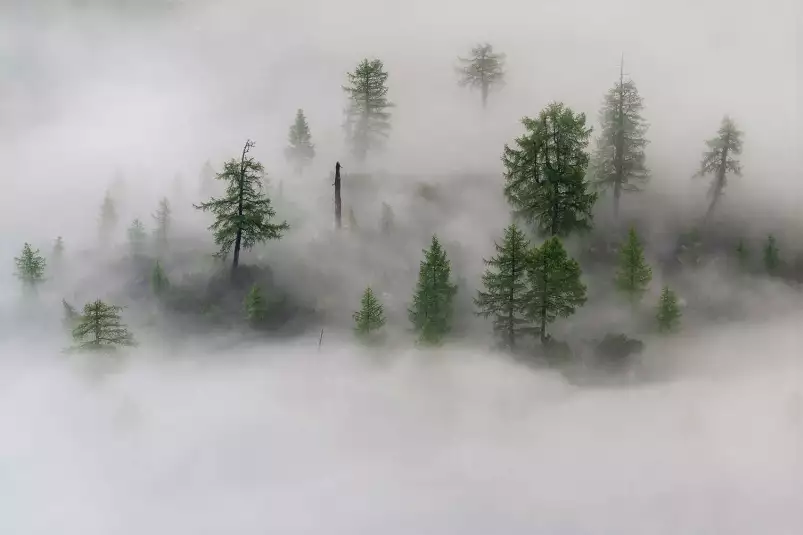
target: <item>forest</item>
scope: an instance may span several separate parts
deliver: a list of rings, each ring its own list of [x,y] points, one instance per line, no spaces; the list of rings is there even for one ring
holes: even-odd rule
[[[493,3],[412,0],[408,3],[307,0],[292,5],[252,0],[35,0],[0,10],[0,119],[0,509],[0,533],[87,535],[385,533],[389,534],[798,533],[803,421],[800,320],[803,309],[803,230],[800,219],[800,117],[792,2],[780,0],[774,9],[724,2],[669,5],[622,0],[531,4],[520,0]]]

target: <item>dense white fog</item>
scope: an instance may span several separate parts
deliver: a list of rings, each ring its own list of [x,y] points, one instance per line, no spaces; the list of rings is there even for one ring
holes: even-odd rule
[[[611,381],[578,380],[579,373],[532,365],[492,349],[489,323],[464,310],[461,337],[437,349],[416,348],[404,327],[393,328],[388,345],[367,349],[355,343],[347,327],[365,284],[382,283],[390,320],[406,321],[407,294],[433,227],[445,239],[457,273],[469,288],[460,306],[468,310],[484,264],[510,215],[502,191],[502,148],[523,132],[519,120],[557,99],[584,113],[595,127],[602,97],[618,78],[620,57],[645,99],[652,181],[648,191],[625,202],[624,213],[638,222],[655,265],[672,249],[680,225],[704,212],[706,183],[691,180],[705,146],[726,113],[745,131],[744,176],[731,182],[721,209],[723,234],[762,240],[772,232],[792,265],[802,249],[800,160],[802,141],[800,6],[793,0],[763,2],[622,0],[374,1],[124,0],[0,0],[0,484],[1,535],[409,534],[792,535],[803,533],[803,298],[799,282],[734,275],[715,261],[671,279],[656,267],[650,304],[669,279],[689,304],[683,331],[671,338],[645,333],[629,311],[599,289],[608,272],[589,272],[589,306],[554,331],[579,345],[612,329],[633,329],[646,343],[637,370]],[[254,153],[264,165],[282,217],[295,218],[285,239],[243,254],[244,264],[269,266],[272,283],[319,313],[288,336],[192,325],[192,320],[165,316],[135,296],[138,272],[125,263],[125,229],[135,216],[149,224],[158,199],[170,195],[176,221],[175,249],[168,265],[171,278],[191,288],[214,252],[206,217],[198,213],[200,168],[238,156],[247,137],[256,141]],[[342,131],[345,75],[364,57],[384,59],[394,110],[389,145],[358,170],[396,178],[380,184],[357,213],[362,228],[375,227],[381,201],[392,203],[405,237],[389,244],[332,238],[330,173],[336,160],[352,170]],[[92,356],[65,353],[71,339],[61,326],[62,298],[80,307],[99,297],[121,305],[139,343],[121,359],[100,363]],[[508,78],[483,112],[477,94],[456,85],[455,59],[485,40],[507,55]],[[49,255],[55,236],[64,236],[68,254],[30,303],[22,295],[13,260],[26,241]],[[282,155],[296,109],[306,112],[318,154],[310,170],[296,178]],[[96,248],[99,208],[107,189],[119,197],[120,232],[101,253]],[[421,183],[440,185],[440,207],[420,212],[416,192]]]

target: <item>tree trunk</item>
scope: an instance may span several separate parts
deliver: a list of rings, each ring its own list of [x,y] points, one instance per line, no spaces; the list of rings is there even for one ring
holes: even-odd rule
[[[339,162],[336,162],[334,187],[335,193],[335,216],[336,228],[339,229],[342,227],[342,211],[341,188],[341,176],[340,172],[341,166]]]
[[[614,221],[618,223],[619,213],[619,208],[621,193],[621,182],[617,180],[614,185],[613,198],[614,208],[613,206]]]
[[[481,87],[481,91],[482,105],[483,109],[487,109],[487,102],[489,90],[489,86],[487,82],[483,82],[482,86]]]
[[[243,215],[245,170],[246,164],[245,160],[247,152],[249,148],[250,142],[247,142],[242,153],[240,171],[238,183],[239,188],[238,195],[238,215],[239,219],[237,232],[235,241],[232,268],[232,278],[238,266],[242,240],[242,217]]]
[[[716,182],[714,187],[711,201],[704,217],[704,221],[707,222],[710,218],[721,196],[724,187],[728,150],[727,145],[730,140],[726,138],[725,146],[723,149],[720,165],[717,171]]]

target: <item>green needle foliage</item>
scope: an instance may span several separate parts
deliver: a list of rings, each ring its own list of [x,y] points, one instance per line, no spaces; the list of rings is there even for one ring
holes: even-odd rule
[[[505,167],[505,194],[516,215],[535,227],[540,233],[549,236],[566,236],[572,232],[591,229],[593,207],[598,194],[588,192],[588,183],[585,179],[589,159],[586,149],[592,129],[586,127],[585,114],[576,113],[561,103],[550,103],[535,120],[527,117],[521,120],[528,132],[515,140],[517,149],[505,145],[502,161]]]
[[[370,287],[366,287],[361,299],[361,309],[353,314],[355,322],[354,330],[358,337],[366,339],[385,325],[386,321],[384,313],[384,308]]]
[[[241,249],[249,249],[258,243],[273,239],[280,239],[289,226],[286,221],[276,225],[269,221],[276,215],[270,200],[263,191],[263,183],[264,169],[261,163],[248,155],[254,143],[248,140],[245,145],[240,160],[232,159],[225,163],[223,172],[217,175],[217,179],[227,183],[226,195],[219,199],[213,197],[210,201],[194,206],[199,210],[212,212],[216,217],[215,222],[208,228],[214,232],[215,243],[220,246],[218,257],[225,258],[233,247],[234,251],[232,266],[232,274],[238,266]]]
[[[468,87],[480,90],[482,107],[486,109],[489,92],[494,87],[504,85],[505,69],[505,53],[494,53],[492,45],[485,43],[473,47],[469,58],[457,58],[462,65],[459,71],[461,77],[458,83],[462,87]]]
[[[658,308],[656,316],[658,328],[661,333],[669,333],[677,331],[680,325],[681,313],[676,294],[666,286],[663,287],[659,300]]]
[[[107,304],[99,299],[85,305],[77,325],[72,332],[74,343],[73,350],[84,351],[94,351],[111,352],[122,346],[136,346],[133,336],[122,322],[120,315],[121,307]]]
[[[618,218],[620,198],[623,192],[640,192],[649,178],[649,171],[645,164],[645,149],[648,143],[645,137],[648,126],[642,117],[643,101],[635,84],[620,77],[619,81],[606,95],[600,112],[601,134],[597,141],[597,147],[593,164],[593,174],[596,185],[601,189],[609,189],[613,190],[614,216]]]
[[[109,191],[107,191],[101,206],[99,221],[99,234],[101,243],[108,243],[113,236],[118,223],[118,217],[115,203]]]
[[[72,333],[73,329],[77,327],[81,320],[81,316],[75,308],[64,299],[62,301],[64,316],[63,314],[62,324],[67,331]]]
[[[46,261],[38,249],[34,251],[29,243],[25,243],[22,251],[19,257],[14,258],[16,266],[16,277],[22,281],[23,285],[26,290],[35,290],[38,285],[44,281],[44,274],[46,265]]]
[[[168,243],[170,231],[172,224],[172,212],[169,200],[165,197],[160,200],[156,213],[151,215],[155,223],[154,235],[156,242],[157,250],[162,253],[166,251]]]
[[[493,329],[495,334],[500,337],[504,346],[511,349],[515,348],[517,338],[520,334],[531,331],[530,323],[526,316],[528,305],[528,278],[527,273],[530,257],[529,243],[524,234],[514,223],[505,229],[502,244],[494,243],[497,255],[488,260],[483,260],[488,267],[482,276],[483,290],[479,290],[474,302],[478,309],[477,314],[486,318],[493,316]]]
[[[315,156],[315,149],[314,145],[311,141],[311,134],[307,120],[302,109],[298,109],[294,123],[290,128],[288,138],[289,144],[285,151],[285,157],[294,167],[296,174],[301,175],[304,168],[311,163]]]
[[[419,276],[411,307],[408,310],[408,316],[414,330],[418,335],[420,342],[426,344],[439,344],[450,331],[452,326],[453,306],[453,299],[457,291],[457,286],[451,282],[451,264],[437,237],[433,235],[430,248],[424,251],[424,259],[420,262]]]
[[[741,177],[741,163],[734,157],[741,154],[743,146],[742,138],[743,134],[737,127],[733,120],[726,115],[722,121],[716,137],[706,142],[707,148],[703,155],[700,169],[694,177],[701,177],[711,173],[715,176],[709,191],[710,202],[705,216],[706,220],[711,216],[715,207],[722,197],[729,172]]]
[[[552,323],[559,317],[567,317],[575,313],[576,309],[586,303],[586,286],[582,283],[580,265],[573,259],[569,258],[559,237],[552,237],[531,253],[528,272],[529,290],[527,297],[527,319],[535,325],[534,332],[539,335],[542,343],[548,343],[547,326]]]
[[[157,297],[161,297],[169,290],[170,284],[168,279],[158,259],[154,266],[151,277],[151,287],[153,292]]]
[[[387,100],[388,88],[387,84],[388,74],[384,69],[383,61],[376,59],[372,60],[364,59],[357,67],[353,73],[347,73],[348,84],[342,87],[348,97],[349,101],[345,126],[348,139],[354,157],[360,162],[365,161],[368,153],[383,146],[391,128],[389,109],[394,105]]]
[[[256,325],[264,319],[267,313],[267,307],[261,288],[258,284],[254,284],[246,296],[244,303],[244,307],[247,319],[254,325]]]
[[[769,235],[763,250],[764,265],[768,274],[773,275],[777,274],[779,268],[781,263],[779,250],[776,239],[773,235]]]
[[[128,237],[130,249],[133,256],[139,256],[143,254],[145,249],[147,236],[143,223],[138,219],[134,219],[128,230]]]
[[[620,263],[615,279],[616,288],[627,296],[631,303],[635,303],[639,301],[647,290],[652,278],[652,270],[646,262],[643,249],[635,229],[631,226],[627,241],[622,247],[620,253]]]

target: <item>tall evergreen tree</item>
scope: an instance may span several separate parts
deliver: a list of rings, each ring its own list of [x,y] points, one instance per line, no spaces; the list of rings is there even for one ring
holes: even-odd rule
[[[107,190],[100,210],[99,233],[101,243],[108,243],[114,234],[118,223],[118,218],[116,206],[110,192]]]
[[[625,294],[632,303],[638,302],[647,290],[652,277],[652,270],[645,260],[643,249],[635,229],[631,226],[627,241],[622,247],[620,253],[620,263],[615,279],[615,284],[618,290]]]
[[[20,256],[14,258],[16,266],[16,277],[22,281],[23,285],[26,290],[35,290],[38,285],[44,281],[44,274],[46,265],[46,261],[40,253],[38,249],[34,250],[29,243],[25,243]]]
[[[485,43],[473,47],[469,58],[457,58],[462,65],[459,71],[461,77],[459,81],[459,86],[480,89],[482,106],[486,109],[488,96],[491,88],[504,85],[505,71],[505,53],[495,53],[491,44]]]
[[[680,326],[681,312],[676,294],[667,286],[664,286],[660,296],[656,317],[659,331],[663,333],[668,333],[676,331]]]
[[[199,173],[199,191],[202,197],[208,197],[214,195],[216,192],[216,182],[217,174],[210,161],[207,160],[203,165]]]
[[[172,228],[172,212],[169,200],[165,197],[160,200],[156,213],[152,214],[155,224],[154,234],[156,241],[157,248],[160,252],[164,252],[167,247],[171,226]]]
[[[521,120],[528,132],[515,140],[517,148],[505,147],[502,159],[505,167],[505,194],[516,215],[535,227],[539,232],[548,236],[565,236],[574,231],[589,230],[592,220],[592,210],[598,194],[587,191],[589,185],[585,178],[589,159],[586,149],[592,129],[586,127],[585,114],[576,113],[561,103],[550,103],[535,120],[527,117]]]
[[[315,156],[315,149],[314,145],[311,141],[311,135],[307,120],[302,109],[298,109],[296,115],[294,124],[290,128],[288,138],[289,144],[285,151],[285,156],[288,161],[293,164],[296,174],[300,175],[303,171],[304,167],[311,163]]]
[[[424,251],[424,259],[420,262],[419,276],[411,307],[408,310],[408,316],[414,330],[418,335],[420,342],[428,344],[438,344],[451,331],[453,312],[453,299],[457,290],[457,286],[451,282],[451,264],[437,237],[433,235],[432,241],[429,249]]]
[[[270,200],[263,191],[263,183],[264,170],[263,165],[248,154],[254,143],[248,140],[244,146],[240,160],[232,159],[225,163],[223,172],[217,175],[217,179],[227,183],[226,195],[219,199],[214,197],[207,202],[195,206],[196,209],[213,212],[216,217],[215,222],[208,228],[214,232],[215,243],[220,246],[219,257],[225,257],[234,248],[232,274],[238,266],[241,249],[249,249],[256,244],[272,239],[280,239],[289,226],[286,221],[276,224],[269,222],[276,215]]]
[[[552,323],[559,317],[567,317],[575,313],[576,309],[586,303],[586,287],[581,280],[581,270],[578,262],[569,257],[560,239],[555,236],[547,240],[538,248],[533,251],[529,260],[528,278],[529,290],[526,301],[528,305],[526,318],[535,325],[534,331],[539,335],[542,343],[548,342],[547,326]]]
[[[383,61],[376,59],[372,60],[364,59],[357,67],[353,73],[348,73],[348,85],[342,86],[349,99],[345,127],[354,157],[362,163],[369,152],[382,147],[391,130],[389,109],[393,106],[387,99],[388,88],[387,84],[388,74],[384,69]]]
[[[517,337],[521,334],[532,330],[527,319],[528,299],[528,280],[527,273],[530,257],[529,243],[524,234],[514,223],[505,229],[502,244],[494,243],[497,255],[484,262],[488,267],[482,276],[483,290],[479,290],[474,302],[478,309],[478,314],[486,318],[493,316],[493,329],[496,335],[500,337],[504,346],[511,349],[515,348]]]
[[[632,80],[624,81],[624,74],[620,72],[620,78],[617,84],[606,94],[600,114],[601,134],[597,141],[597,147],[593,163],[593,174],[596,185],[601,189],[612,189],[614,217],[618,218],[620,199],[623,192],[638,192],[649,179],[649,171],[645,163],[645,148],[648,143],[645,137],[648,126],[642,116],[643,100]]]
[[[136,345],[133,337],[121,319],[120,314],[122,307],[107,304],[99,299],[85,305],[77,326],[72,331],[74,343],[73,349],[83,351],[112,351],[121,346],[131,346]]]
[[[128,230],[128,237],[130,249],[133,256],[139,256],[144,253],[146,242],[146,232],[143,223],[138,218],[133,220],[131,225]]]
[[[64,242],[62,236],[58,236],[55,240],[51,256],[51,265],[56,266],[60,265],[64,255]]]
[[[154,266],[151,277],[151,287],[154,294],[158,297],[163,296],[170,287],[169,281],[159,261],[157,260]]]
[[[781,263],[778,245],[774,236],[770,234],[767,238],[763,251],[764,265],[768,274],[773,275],[777,274],[779,268]]]
[[[256,325],[264,319],[267,312],[267,306],[263,296],[261,287],[257,284],[253,284],[249,292],[246,296],[244,303],[244,307],[247,319],[253,324]]]
[[[700,169],[694,177],[701,177],[711,173],[715,176],[709,191],[710,202],[705,217],[706,221],[711,215],[715,207],[722,197],[729,172],[741,177],[741,163],[734,157],[741,154],[743,146],[742,138],[743,134],[730,117],[724,116],[716,137],[706,142],[708,149],[703,155]]]
[[[78,326],[81,320],[81,316],[73,306],[64,299],[62,299],[63,310],[64,316],[63,314],[62,324],[64,328],[68,330],[69,333],[72,333],[73,329]]]
[[[355,321],[355,333],[361,338],[367,338],[383,327],[386,321],[383,307],[371,288],[367,287],[364,292],[361,299],[361,306],[359,311],[353,313],[353,317]]]

